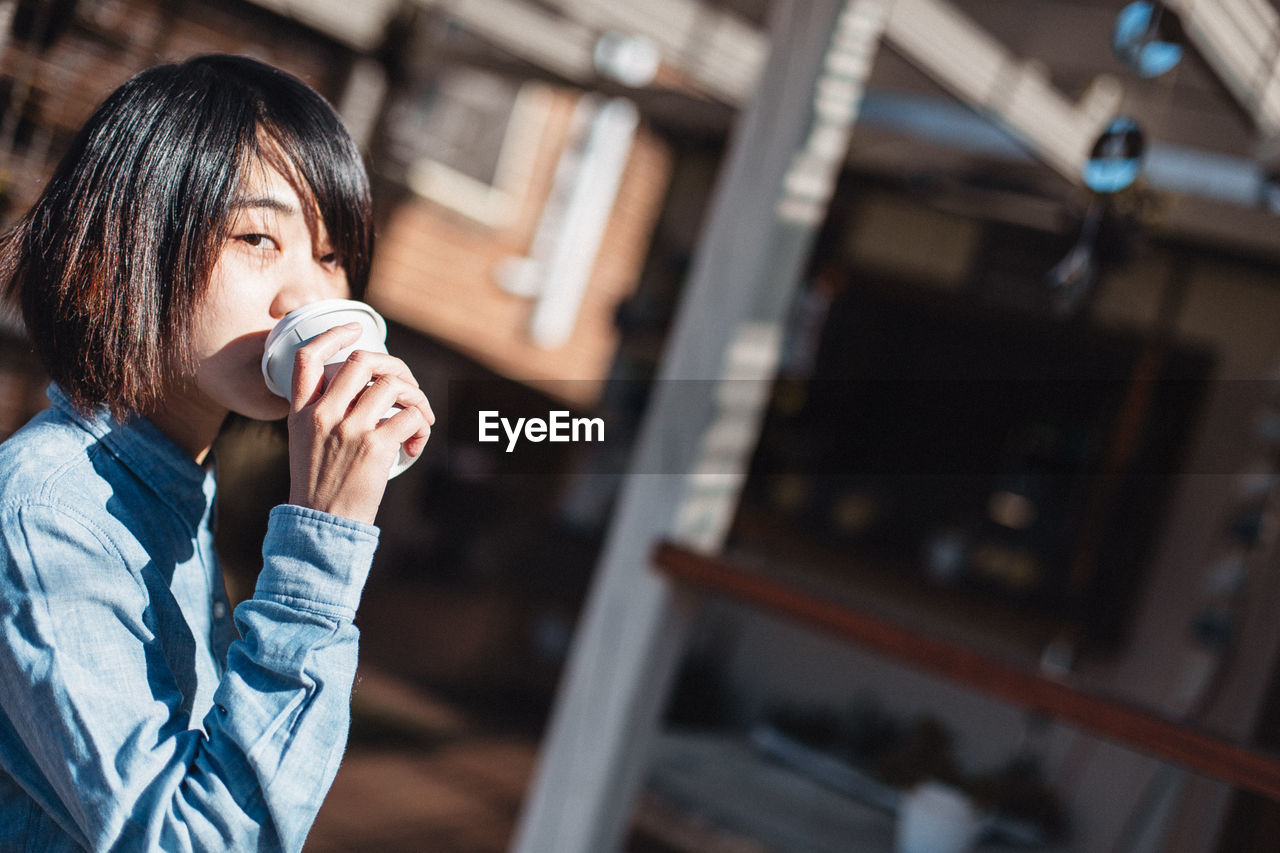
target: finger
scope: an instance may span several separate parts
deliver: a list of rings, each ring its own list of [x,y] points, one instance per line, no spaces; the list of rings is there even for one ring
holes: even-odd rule
[[[358,423],[371,428],[386,417],[389,410],[396,406],[405,407],[403,401],[415,401],[415,395],[420,396],[421,392],[398,377],[389,375],[381,375],[373,378],[372,382],[362,389],[358,397],[350,406],[348,416]]]
[[[325,364],[344,348],[352,345],[358,340],[362,329],[358,323],[350,323],[327,330],[300,347],[295,355],[292,376],[291,399],[292,411],[297,412],[314,402],[324,390]]]
[[[419,456],[431,435],[431,427],[424,421],[421,409],[413,406],[408,406],[401,409],[381,423],[377,429],[388,434],[412,457]]]
[[[426,426],[434,426],[436,417],[427,397],[418,387],[414,387],[408,394],[401,394],[396,401],[396,405],[405,408],[412,406],[417,408],[421,413]]]
[[[381,353],[358,350],[354,352],[332,377],[325,391],[326,398],[331,398],[337,415],[341,416],[358,399],[363,399],[369,384],[384,376],[402,383],[399,387],[411,389],[415,393],[407,400],[397,398],[396,403],[402,406],[413,405],[420,408],[429,425],[435,423],[435,414],[426,398],[421,393],[419,384],[405,363],[396,357]]]
[[[371,376],[384,375],[394,376],[415,387],[419,384],[408,367],[401,359],[383,352],[364,350],[356,350],[347,358],[347,363],[355,362],[352,366],[352,371],[360,373],[366,384],[369,378],[363,374],[367,373]],[[346,364],[339,368],[339,374]]]
[[[384,375],[379,377],[363,391],[360,397],[350,410],[348,416],[355,424],[374,426],[386,435],[388,429],[393,429],[396,442],[403,444],[412,456],[420,452],[430,435],[434,417],[425,396],[421,390],[405,383],[398,377]],[[410,423],[407,418],[397,418],[405,409],[415,413],[415,419]],[[398,419],[390,428],[386,428],[386,424],[393,419]],[[401,431],[407,426],[411,432]],[[395,413],[388,417],[389,410]]]
[[[333,373],[323,395],[339,415],[352,405],[370,383],[380,376],[393,377],[415,388],[417,384],[411,373],[401,360],[387,354],[356,349]]]
[[[420,413],[427,433],[435,423],[435,415],[425,394],[417,387],[407,388],[401,388],[395,400],[395,405],[401,408],[416,408]],[[424,438],[426,433],[422,433]]]
[[[388,411],[410,409],[417,413],[418,421],[415,431],[411,434],[399,436],[399,442],[412,441],[418,446],[424,445],[429,436],[434,419],[425,396],[420,389],[406,385],[397,377],[383,377],[377,379],[362,395],[350,414],[357,422],[370,423],[379,423],[389,420]]]
[[[424,450],[430,436],[430,430],[426,437],[414,437],[401,444],[405,451],[410,457],[418,457]]]

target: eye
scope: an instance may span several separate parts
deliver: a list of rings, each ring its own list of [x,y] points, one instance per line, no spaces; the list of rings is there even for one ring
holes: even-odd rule
[[[328,266],[337,266],[339,263],[339,259],[336,253],[332,251],[319,256],[317,260],[322,264]]]
[[[278,249],[279,247],[275,239],[265,234],[257,233],[248,233],[235,236],[235,239],[251,247],[267,249]]]

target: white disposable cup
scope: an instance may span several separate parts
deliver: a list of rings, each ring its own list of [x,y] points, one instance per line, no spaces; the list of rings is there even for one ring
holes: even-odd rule
[[[896,829],[896,853],[964,853],[973,849],[983,825],[980,814],[966,795],[952,787],[927,780],[901,796]]]
[[[355,343],[341,350],[326,362],[328,376],[356,350],[386,353],[386,324],[382,317],[370,306],[356,300],[330,299],[308,304],[286,314],[271,331],[266,341],[261,365],[264,379],[269,390],[286,399],[290,398],[295,355],[299,348],[320,334],[334,327],[354,322],[361,325],[361,336]],[[417,459],[407,454],[402,445],[397,459],[389,471],[389,479],[406,470]],[[388,418],[400,410],[398,406],[387,411]]]

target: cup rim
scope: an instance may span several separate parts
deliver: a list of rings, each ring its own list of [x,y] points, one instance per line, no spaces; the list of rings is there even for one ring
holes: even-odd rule
[[[329,313],[357,311],[371,319],[381,340],[385,340],[387,332],[385,321],[378,312],[364,302],[350,299],[332,298],[312,302],[290,311],[279,320],[268,335],[263,347],[261,370],[269,388],[275,393],[280,394],[272,387],[273,383],[268,368],[272,347],[277,340],[291,332],[301,323]]]

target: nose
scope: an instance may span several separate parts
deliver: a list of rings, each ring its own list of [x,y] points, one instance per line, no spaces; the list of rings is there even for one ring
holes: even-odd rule
[[[325,299],[349,298],[350,290],[345,270],[339,266],[323,263],[316,259],[303,259],[285,272],[284,280],[271,303],[271,316],[277,320],[289,312],[308,304]]]

